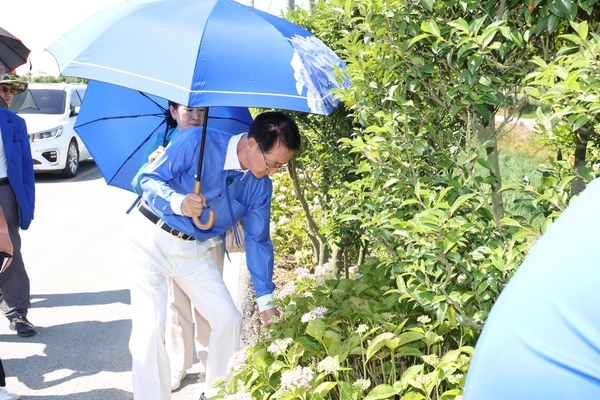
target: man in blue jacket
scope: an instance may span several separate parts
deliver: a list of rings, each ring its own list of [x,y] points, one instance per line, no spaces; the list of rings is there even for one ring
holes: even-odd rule
[[[272,183],[268,176],[284,166],[300,147],[300,135],[295,123],[288,115],[278,112],[268,112],[257,115],[248,132],[234,136],[210,128],[206,134],[201,195],[193,194],[203,128],[194,128],[181,131],[141,176],[143,195],[137,211],[130,213],[124,227],[121,258],[131,278],[132,332],[130,342],[134,397],[146,400],[167,400],[171,398],[169,362],[164,343],[167,297],[166,277],[172,277],[187,294],[195,307],[209,323],[211,328],[206,365],[206,386],[204,390],[209,397],[214,394],[211,385],[216,378],[228,376],[227,365],[230,358],[238,349],[242,318],[209,252],[214,237],[219,237],[241,219],[245,230],[246,259],[263,321],[267,323],[279,312],[270,303],[275,286],[272,281],[274,254],[269,232]],[[209,210],[216,212],[216,221],[211,228],[202,231],[194,223],[191,217],[199,217],[204,223]]]
[[[11,111],[0,107],[0,205],[7,221],[9,235],[13,245],[13,259],[11,264],[4,272],[0,273],[0,309],[10,321],[10,329],[15,330],[20,337],[28,337],[36,334],[36,328],[27,320],[27,313],[30,306],[30,283],[21,254],[21,240],[19,232],[19,228],[27,230],[34,216],[35,193],[33,163],[25,121]]]

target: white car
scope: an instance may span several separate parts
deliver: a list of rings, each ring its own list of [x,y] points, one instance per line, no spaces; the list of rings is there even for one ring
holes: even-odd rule
[[[90,157],[89,152],[74,130],[75,123],[87,85],[83,84],[49,83],[29,83],[29,89],[38,108],[24,108],[17,113],[26,120],[33,159],[35,172],[59,172],[65,177],[75,177],[79,168],[79,162]]]

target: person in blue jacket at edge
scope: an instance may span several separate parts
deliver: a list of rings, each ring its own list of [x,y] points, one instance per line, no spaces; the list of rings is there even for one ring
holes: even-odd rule
[[[600,399],[600,254],[598,250],[600,236],[600,179],[595,179],[565,210],[535,245],[494,304],[476,345],[466,378],[464,400],[552,399]]]
[[[206,380],[200,399],[217,394],[211,383],[218,377],[228,378],[227,365],[231,356],[239,349],[242,318],[209,252],[213,245],[212,238],[219,237],[241,219],[244,225],[246,258],[262,320],[266,323],[280,312],[272,305],[274,254],[269,232],[272,183],[268,175],[285,166],[300,148],[301,141],[297,124],[287,115],[280,112],[264,112],[255,118],[247,133],[235,135],[207,128],[201,194],[193,194],[203,128],[188,129],[175,135],[170,144],[143,173],[140,181],[144,196],[136,209],[128,215],[124,224],[121,251],[122,264],[128,269],[131,283],[132,332],[129,345],[132,356],[133,391],[136,400],[171,399],[168,357],[164,345],[167,298],[166,278],[171,276],[189,296],[194,306],[209,323],[211,328],[206,365]],[[203,231],[196,226],[190,217],[199,217],[205,223],[209,211],[216,212],[216,221],[213,227]]]
[[[0,274],[0,311],[9,319],[9,327],[22,337],[28,337],[36,335],[36,328],[27,318],[28,311],[31,306],[30,297],[30,282],[21,253],[21,240],[19,229],[28,229],[34,217],[35,199],[35,183],[33,163],[26,123],[23,119],[11,111],[0,107],[0,206],[7,222],[9,235],[13,246],[13,254],[11,266]]]

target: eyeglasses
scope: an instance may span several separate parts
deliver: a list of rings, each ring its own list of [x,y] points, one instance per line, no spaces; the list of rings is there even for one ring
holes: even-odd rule
[[[259,144],[259,149],[263,157],[266,167],[267,171],[276,170],[287,168],[287,163],[285,164],[281,164],[274,166],[269,165],[269,163],[266,158],[264,152]]]
[[[3,93],[5,93],[12,92],[12,88],[11,88],[7,86],[2,86],[1,89]]]

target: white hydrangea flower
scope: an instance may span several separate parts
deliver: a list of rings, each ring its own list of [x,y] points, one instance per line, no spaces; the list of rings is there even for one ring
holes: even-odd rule
[[[317,367],[317,371],[320,372],[330,373],[334,373],[340,370],[340,365],[338,361],[334,358],[330,356],[329,356],[324,359],[318,363]]]
[[[354,331],[360,335],[366,333],[369,329],[369,327],[365,324],[360,324],[356,330]]]

